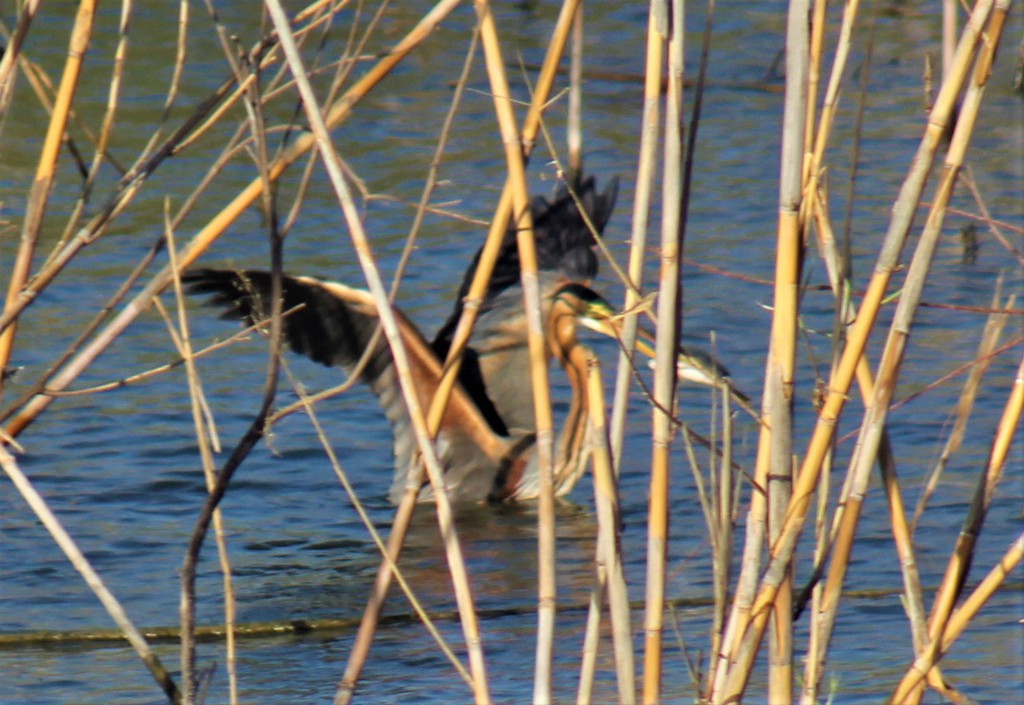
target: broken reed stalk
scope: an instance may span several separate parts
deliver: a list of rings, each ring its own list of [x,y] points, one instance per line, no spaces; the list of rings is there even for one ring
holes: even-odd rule
[[[41,149],[33,183],[27,200],[18,251],[10,276],[5,304],[5,310],[11,307],[20,294],[29,276],[36,244],[42,225],[54,179],[57,161],[75,94],[83,68],[84,57],[91,37],[96,10],[96,0],[82,0],[79,6],[69,44],[68,55],[45,138]],[[0,334],[0,370],[6,369],[13,349],[16,327],[13,323]]]
[[[213,455],[213,439],[216,431],[208,425],[203,413],[204,395],[196,369],[179,270],[174,255],[176,251],[173,230],[168,223],[165,229],[171,266],[174,273],[173,285],[176,303],[179,330],[168,329],[173,341],[184,362],[194,429],[208,493],[216,484],[216,470]],[[225,650],[225,668],[228,678],[229,700],[234,705],[238,702],[237,655],[235,628],[236,618],[236,605],[230,559],[228,552],[222,512],[218,506],[213,515],[214,536],[222,575],[224,614]]]
[[[600,362],[593,354],[587,350],[587,377],[589,413],[593,451],[592,457],[595,500],[598,522],[598,545],[599,563],[605,570],[608,600],[612,631],[619,699],[621,705],[633,705],[636,701],[635,664],[632,642],[631,611],[625,578],[621,547],[621,516],[619,508],[617,479],[613,471],[606,424],[606,406]],[[602,592],[595,586],[595,593]]]
[[[681,294],[679,272],[682,249],[681,214],[683,147],[683,72],[684,13],[681,0],[673,0],[671,10],[666,2],[652,3],[652,12],[658,12],[664,22],[656,29],[667,36],[667,80],[663,166],[660,266],[658,290],[656,354],[655,358],[652,451],[648,517],[644,629],[643,704],[652,705],[662,700],[663,630],[669,510],[670,447],[674,428],[670,411],[673,407],[677,381],[676,371],[680,330],[677,324]]]
[[[43,525],[51,535],[55,542],[92,590],[119,628],[126,639],[146,666],[171,703],[176,704],[181,702],[181,694],[172,678],[144,637],[129,619],[122,605],[108,589],[82,552],[19,466],[4,444],[0,443],[0,465]]]
[[[266,4],[303,101],[303,106],[315,136],[318,149],[345,217],[355,249],[377,307],[382,326],[392,352],[396,370],[417,442],[434,494],[439,525],[442,533],[469,656],[475,701],[480,704],[491,702],[474,603],[443,477],[443,472],[432,443],[399,330],[365,232],[342,172],[340,162],[331,142],[326,121],[322,116],[290,30],[287,17],[278,0],[267,0]]]
[[[505,185],[465,299],[462,314],[459,320],[443,367],[444,371],[428,410],[428,427],[434,435],[437,431],[450,394],[456,383],[463,355],[500,251],[512,210],[512,183],[509,178]],[[566,0],[559,15],[521,133],[524,157],[528,157],[541,123],[541,114],[550,94],[578,0]],[[373,591],[365,609],[360,628],[335,700],[336,705],[345,705],[350,701],[369,652],[370,645],[390,581],[390,570],[384,561],[378,571]],[[411,472],[409,485],[396,510],[388,543],[388,555],[393,563],[397,559],[416,506],[421,470]]]
[[[425,39],[457,4],[457,0],[442,0],[427,13],[416,26],[338,100],[327,111],[325,121],[329,127],[336,127],[346,118],[353,107],[395,67],[412,49]],[[148,306],[151,299],[168,285],[171,277],[169,268],[164,267],[150,282],[118,315],[114,317],[91,343],[75,355],[46,385],[55,391],[62,391],[104,351]],[[182,268],[188,268],[260,195],[263,187],[261,180],[257,178],[231,201],[224,209],[199,231],[179,255]],[[8,423],[6,430],[14,438],[48,407],[54,397],[44,394],[37,394],[24,405]],[[274,181],[296,160],[314,145],[315,139],[308,133],[295,139],[291,146],[271,164],[270,180]]]
[[[994,0],[978,0],[958,46],[954,69],[943,83],[917,153],[899,193],[875,269],[864,296],[860,314],[851,328],[840,361],[828,384],[829,393],[821,410],[794,488],[793,495],[779,538],[773,545],[769,565],[761,582],[752,609],[746,614],[739,614],[735,628],[728,629],[718,668],[729,671],[724,677],[719,671],[711,702],[724,702],[737,697],[744,691],[769,613],[793,553],[822,464],[834,436],[837,419],[844,405],[858,362],[862,355],[905,241],[937,148],[951,116],[957,96],[968,72]]]

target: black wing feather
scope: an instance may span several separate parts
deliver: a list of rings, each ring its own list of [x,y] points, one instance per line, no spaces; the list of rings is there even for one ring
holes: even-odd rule
[[[371,339],[378,323],[376,316],[359,312],[352,306],[318,285],[318,280],[307,278],[300,279],[284,275],[282,281],[283,336],[292,350],[324,365],[348,368],[357,362]],[[190,294],[211,295],[206,304],[224,309],[221,319],[240,319],[254,325],[266,321],[271,313],[271,274],[265,271],[200,269],[186,273],[182,278]],[[390,360],[384,345],[370,359],[363,376],[374,380]]]
[[[593,235],[564,182],[560,183],[550,201],[539,195],[531,201],[531,213],[535,234],[539,269],[543,272],[557,272],[570,281],[583,281],[593,279],[597,274],[598,262],[593,249],[595,245]],[[493,274],[480,311],[485,312],[501,292],[520,283],[520,264],[515,228],[510,226],[505,234]],[[594,176],[588,176],[577,183],[574,189],[585,212],[597,232],[601,233],[610,218],[618,194],[618,177],[612,178],[603,192],[598,192]],[[475,254],[465,274],[452,312],[431,343],[441,360],[446,356],[463,309],[463,300],[467,294],[482,253],[482,246]]]

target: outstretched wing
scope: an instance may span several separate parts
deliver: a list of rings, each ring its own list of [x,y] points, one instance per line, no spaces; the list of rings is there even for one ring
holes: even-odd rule
[[[375,306],[368,292],[310,277],[282,276],[282,331],[284,339],[292,350],[322,364],[350,370],[358,361],[371,340],[378,323]],[[225,320],[240,319],[250,324],[265,322],[271,314],[271,274],[265,271],[201,269],[186,273],[182,278],[190,294],[211,295],[206,304],[224,309],[220,317]],[[385,343],[380,340],[369,358],[363,376],[369,384],[382,375],[392,362]]]
[[[527,340],[520,285],[520,263],[515,229],[510,226],[504,237],[494,271],[483,301],[474,333],[463,359],[459,381],[496,432],[503,435],[513,435],[534,430],[533,402],[528,382],[529,370]],[[588,282],[596,276],[598,267],[593,233],[588,223],[600,234],[610,218],[618,192],[618,179],[614,177],[600,193],[592,176],[579,180],[574,189],[583,214],[565,184],[560,184],[550,201],[542,197],[533,198],[531,210],[536,241],[542,300],[546,302],[558,287],[568,281]],[[432,346],[439,359],[446,359],[468,291],[482,252],[482,247],[475,255],[465,274],[452,312],[435,337]]]
[[[283,336],[292,350],[322,364],[340,367],[351,374],[369,344],[378,325],[377,309],[368,291],[310,277],[282,276]],[[489,496],[499,466],[509,453],[507,443],[494,434],[466,394],[458,388],[453,391],[438,437],[438,449],[447,472],[446,481],[456,499],[481,500]],[[268,271],[200,269],[183,275],[189,293],[210,295],[209,304],[226,309],[221,318],[238,318],[255,324],[267,319],[271,312],[271,276]],[[402,494],[416,445],[411,422],[388,345],[381,335],[369,354],[360,377],[376,395],[391,424],[394,437],[395,469],[391,495],[394,501]],[[440,366],[429,345],[415,327],[400,312],[395,311],[421,405],[427,405],[434,393],[440,376]]]
[[[530,204],[535,236],[539,271],[559,274],[557,280],[585,282],[595,278],[598,268],[593,234],[587,223],[588,219],[598,234],[603,232],[613,210],[618,191],[618,177],[611,179],[603,192],[598,192],[594,176],[580,179],[574,190],[586,216],[582,215],[566,184],[560,183],[550,201],[541,196],[536,196]],[[483,301],[481,313],[486,312],[503,291],[520,283],[520,264],[515,228],[510,225],[504,237],[494,271]],[[435,337],[432,345],[441,359],[446,355],[463,308],[463,302],[476,271],[482,251],[482,246],[475,254],[465,274],[452,312]]]

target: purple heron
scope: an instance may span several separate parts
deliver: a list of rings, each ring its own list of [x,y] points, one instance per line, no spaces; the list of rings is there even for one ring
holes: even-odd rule
[[[459,501],[504,501],[537,497],[538,474],[525,316],[523,311],[516,232],[508,229],[466,353],[458,382],[443,417],[436,442],[451,499]],[[548,354],[558,361],[568,377],[573,392],[568,417],[556,442],[555,485],[557,495],[569,493],[585,467],[588,420],[585,376],[588,351],[577,339],[577,322],[609,335],[615,335],[614,309],[587,285],[598,272],[591,226],[599,233],[608,222],[617,193],[617,179],[599,193],[592,177],[578,183],[575,200],[562,186],[551,201],[538,197],[530,204],[536,237]],[[353,371],[372,340],[378,324],[377,309],[368,291],[303,275],[282,277],[282,335],[292,350],[320,363]],[[399,501],[415,454],[415,441],[387,342],[379,335],[359,378],[376,394],[393,431],[395,467],[389,498]],[[253,270],[199,269],[183,276],[190,293],[211,295],[208,303],[225,309],[223,316],[258,323],[270,314],[271,273]],[[453,312],[431,344],[399,310],[396,315],[420,401],[426,407],[434,394],[468,288],[481,254],[478,250],[466,274]],[[431,496],[427,485],[420,494],[421,501]]]
[[[462,501],[505,501],[536,498],[539,488],[527,336],[515,230],[508,229],[484,300],[436,441],[451,499]],[[617,193],[617,181],[613,179],[602,193],[590,177],[578,184],[575,200],[563,186],[550,201],[538,197],[530,204],[535,230],[548,355],[557,360],[569,379],[573,396],[566,420],[555,444],[554,490],[559,497],[570,492],[586,466],[589,426],[586,387],[588,349],[577,339],[577,324],[616,338],[619,330],[613,306],[587,286],[598,271],[591,228],[600,233],[608,221]],[[353,372],[378,328],[377,310],[369,291],[307,276],[282,276],[283,336],[292,350],[325,365]],[[359,375],[378,398],[392,428],[395,463],[390,499],[400,500],[415,453],[415,441],[387,342],[380,335]],[[210,295],[209,304],[227,309],[223,316],[258,324],[270,314],[271,275],[266,271],[202,269],[184,275],[190,293]],[[453,312],[430,344],[402,312],[396,310],[399,329],[407,351],[421,405],[426,408],[435,393],[469,285],[481,255],[478,251],[464,278]],[[705,351],[681,347],[677,368],[679,378],[731,389],[726,369]],[[636,348],[653,357],[653,350],[640,340]],[[429,485],[420,492],[421,501],[430,497]]]

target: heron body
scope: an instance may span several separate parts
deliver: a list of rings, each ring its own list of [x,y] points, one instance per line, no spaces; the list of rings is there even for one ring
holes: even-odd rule
[[[496,433],[462,385],[455,385],[435,440],[451,499],[468,501],[528,499],[536,496],[538,471],[533,430],[516,428],[506,435]],[[373,339],[378,320],[376,305],[368,291],[310,277],[282,277],[283,336],[292,350],[317,362],[353,372]],[[545,305],[549,331],[549,349],[569,375],[573,396],[568,419],[556,444],[555,492],[569,493],[584,468],[587,400],[584,379],[588,351],[576,338],[576,321],[581,317],[592,317],[597,325],[611,317],[612,307],[596,293],[581,284],[566,284],[555,292]],[[368,355],[359,377],[374,391],[391,425],[394,441],[395,470],[390,496],[396,502],[404,491],[415,452],[415,438],[388,344],[381,335]],[[184,277],[191,293],[212,295],[209,303],[226,309],[225,316],[258,323],[269,315],[271,278],[269,272],[205,269],[191,272]],[[396,309],[399,332],[406,349],[419,403],[426,409],[439,385],[443,364],[417,328]],[[519,391],[531,401],[528,377],[518,379]],[[424,486],[420,499],[431,497],[430,487]]]
[[[508,501],[537,497],[539,474],[525,320],[514,231],[507,232],[458,383],[453,390],[435,441],[448,493],[456,501]],[[587,424],[586,368],[589,352],[577,339],[577,322],[586,319],[588,326],[611,335],[612,306],[587,286],[597,269],[588,221],[599,231],[608,222],[618,186],[613,180],[603,193],[598,193],[591,178],[578,186],[578,198],[587,216],[581,216],[575,201],[562,189],[551,202],[537,198],[531,205],[537,237],[542,302],[549,356],[555,358],[567,374],[573,393],[568,417],[556,441],[554,480],[556,495],[569,493],[585,468]],[[366,363],[358,372],[377,397],[392,427],[395,465],[389,498],[396,503],[404,492],[416,454],[416,443],[388,343],[382,336],[373,337],[378,325],[377,307],[368,291],[307,276],[282,276],[282,336],[292,350],[315,361],[353,373],[366,352]],[[254,270],[201,269],[182,276],[191,293],[210,295],[209,304],[226,309],[222,317],[257,323],[271,315],[271,274]],[[398,309],[395,313],[418,400],[427,409],[439,385],[442,367],[480,252],[468,270],[454,311],[431,343]],[[421,501],[432,497],[429,485],[420,490]]]

